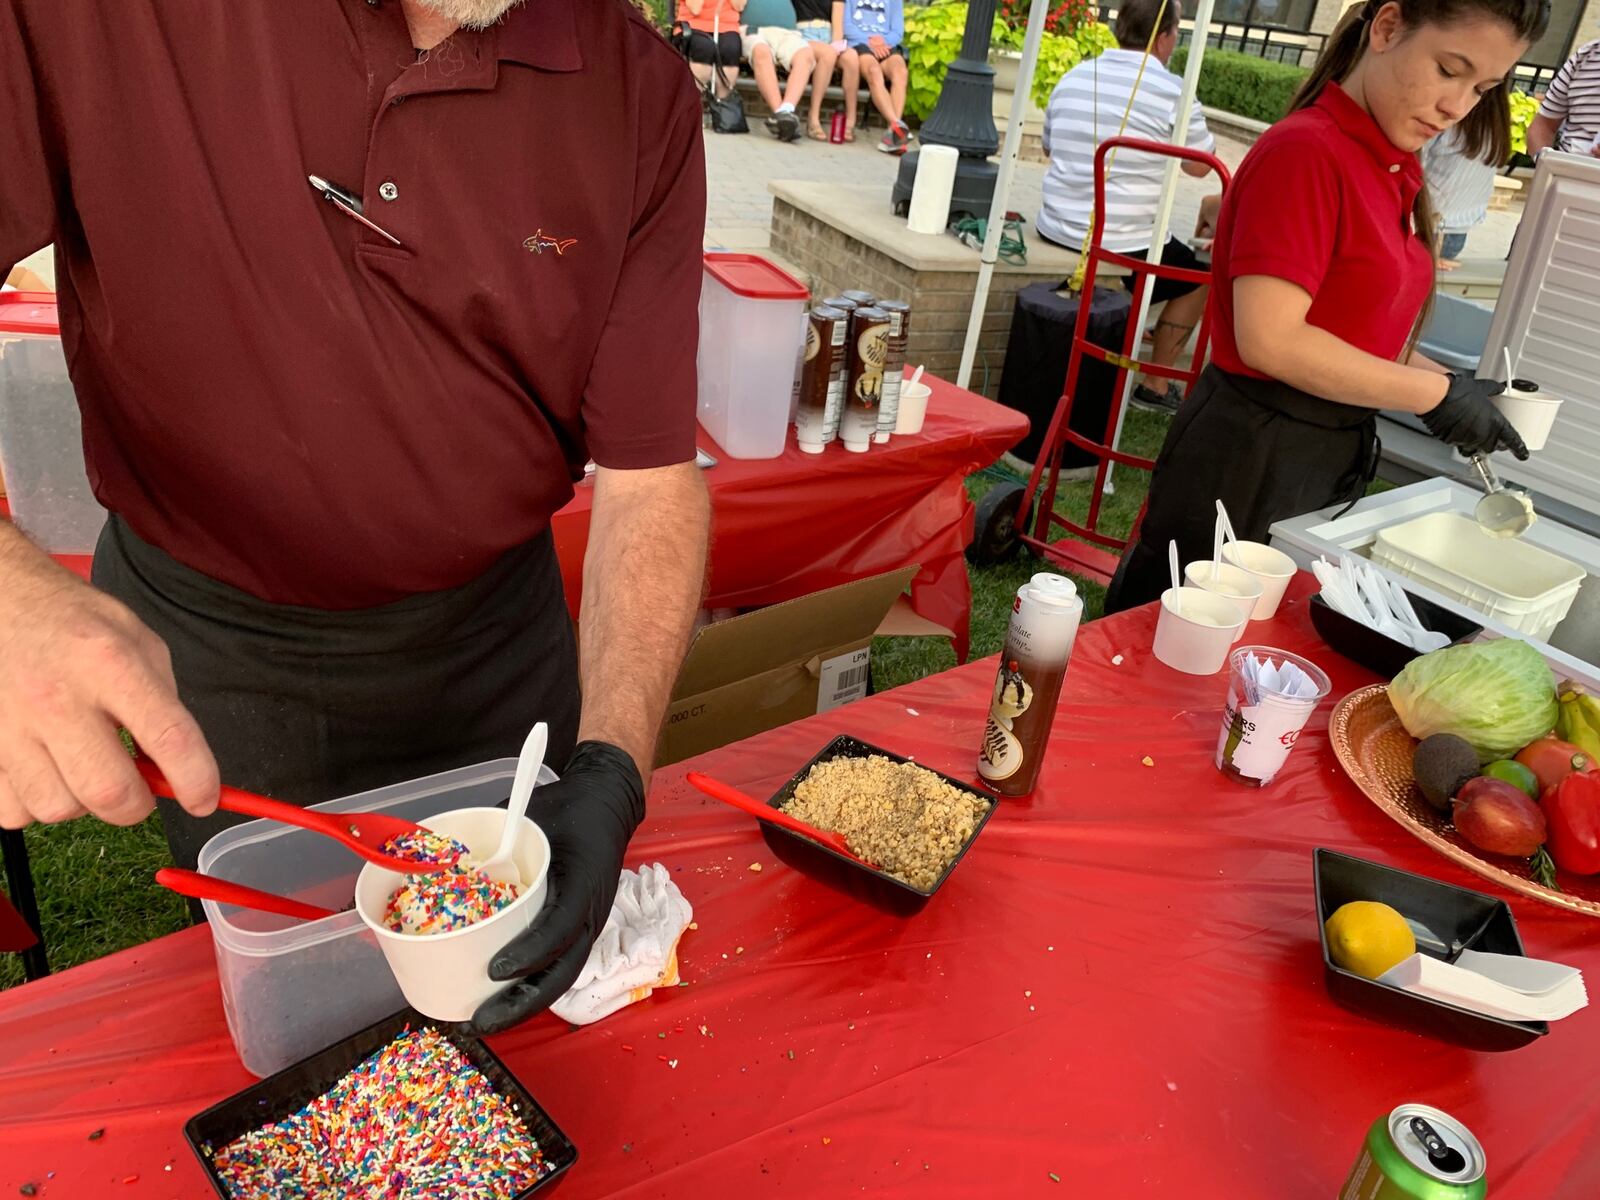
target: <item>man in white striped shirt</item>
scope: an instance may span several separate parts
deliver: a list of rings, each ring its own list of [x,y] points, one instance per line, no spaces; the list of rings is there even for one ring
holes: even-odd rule
[[[1094,204],[1094,154],[1100,143],[1116,135],[1128,110],[1125,136],[1170,143],[1175,129],[1182,81],[1165,67],[1176,47],[1181,10],[1180,0],[1170,0],[1162,15],[1161,0],[1123,0],[1114,26],[1119,46],[1069,70],[1052,91],[1043,131],[1044,149],[1050,160],[1035,228],[1045,240],[1078,252],[1083,247]],[[1167,158],[1118,150],[1107,174],[1103,247],[1143,259],[1151,242]],[[1203,285],[1158,279],[1152,285],[1152,303],[1165,303],[1154,332],[1153,362],[1171,367],[1205,309],[1207,289]],[[1148,378],[1137,385],[1131,398],[1139,407],[1175,411],[1181,394],[1175,382]],[[1215,145],[1197,102],[1187,115],[1187,146],[1211,152]],[[1205,266],[1185,243],[1170,237],[1160,257],[1163,264],[1204,270]],[[1159,14],[1163,20],[1147,63],[1143,57]],[[1203,176],[1209,172],[1199,164],[1184,162],[1181,168],[1190,175]]]
[[[1436,214],[1436,225],[1440,236],[1437,265],[1440,271],[1450,271],[1459,267],[1459,259],[1470,230],[1486,219],[1493,190],[1495,167],[1487,145],[1472,142],[1459,124],[1436,136],[1424,145],[1420,153],[1427,189]]]
[[[1577,154],[1590,154],[1600,157],[1600,40],[1594,40],[1579,48],[1562,66],[1544,97],[1537,115],[1527,130],[1528,154],[1535,157],[1543,150],[1553,145],[1559,150]]]

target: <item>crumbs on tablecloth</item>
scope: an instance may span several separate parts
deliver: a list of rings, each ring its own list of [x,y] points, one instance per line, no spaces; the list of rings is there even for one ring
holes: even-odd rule
[[[364,1200],[507,1200],[551,1172],[538,1145],[509,1103],[464,1055],[435,1029],[408,1030],[345,1075],[333,1087],[290,1116],[240,1138],[216,1152],[213,1163],[230,1196],[238,1200],[307,1200],[328,1196]]]

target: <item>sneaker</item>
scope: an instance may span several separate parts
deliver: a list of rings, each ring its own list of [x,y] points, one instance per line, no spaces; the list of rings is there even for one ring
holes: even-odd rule
[[[897,122],[890,127],[878,144],[878,151],[898,156],[906,153],[909,144],[910,136],[908,127],[902,122]]]
[[[1174,381],[1168,381],[1165,393],[1159,393],[1149,386],[1142,384],[1135,386],[1131,395],[1131,403],[1134,407],[1149,411],[1172,414],[1177,412],[1182,400],[1182,392]]]
[[[796,142],[801,136],[801,127],[797,114],[791,110],[784,110],[776,113],[773,119],[776,127],[773,131],[773,135],[780,141],[789,142]]]

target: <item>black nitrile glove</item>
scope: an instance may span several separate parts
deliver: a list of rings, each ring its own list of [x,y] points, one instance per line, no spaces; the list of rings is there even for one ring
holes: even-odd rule
[[[1503,393],[1504,384],[1450,372],[1450,384],[1444,399],[1433,409],[1420,415],[1432,435],[1454,446],[1465,455],[1489,454],[1501,449],[1510,450],[1520,460],[1528,459],[1529,453],[1522,439],[1504,415],[1490,401],[1490,397]]]
[[[516,981],[479,1006],[471,1023],[480,1036],[502,1031],[548,1008],[573,985],[610,913],[619,882],[626,846],[645,813],[644,785],[632,756],[612,744],[587,740],[577,746],[559,782],[534,789],[526,815],[547,835],[551,854],[546,901],[534,924],[504,947],[492,961],[488,973],[495,979]]]

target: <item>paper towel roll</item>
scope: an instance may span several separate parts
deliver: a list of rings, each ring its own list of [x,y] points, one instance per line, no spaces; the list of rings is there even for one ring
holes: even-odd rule
[[[960,152],[953,147],[935,144],[922,146],[908,214],[909,231],[926,234],[942,234],[948,225],[950,204]]]

